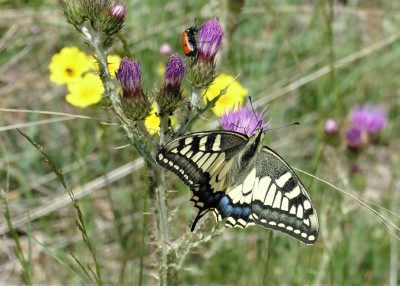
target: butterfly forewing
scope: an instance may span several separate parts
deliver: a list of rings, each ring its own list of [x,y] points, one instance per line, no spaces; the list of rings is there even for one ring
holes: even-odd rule
[[[156,158],[157,163],[176,174],[183,182],[191,188],[193,195],[191,200],[195,202],[195,207],[199,208],[199,212],[192,227],[192,231],[196,222],[209,210],[215,208],[218,204],[226,188],[226,182],[225,178],[236,154],[246,143],[248,137],[231,132],[219,131],[205,132],[195,133],[180,137],[170,142],[157,153]]]
[[[208,183],[212,176],[229,169],[224,167],[228,161],[232,159],[237,152],[246,144],[247,136],[241,136],[233,132],[217,131],[203,132],[195,133],[180,137],[170,142],[159,151],[156,156],[156,162],[160,165],[178,175],[183,182],[190,187],[207,182]],[[221,176],[215,179],[220,182]]]

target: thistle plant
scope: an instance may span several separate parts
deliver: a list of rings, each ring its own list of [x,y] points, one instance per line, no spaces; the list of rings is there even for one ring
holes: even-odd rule
[[[185,62],[178,54],[171,54],[166,65],[163,81],[155,91],[145,91],[142,85],[142,74],[146,71],[141,70],[140,59],[124,57],[115,73],[118,84],[121,88],[118,92],[107,60],[109,51],[117,37],[123,39],[119,33],[123,27],[127,11],[126,4],[118,1],[59,0],[60,8],[67,22],[73,25],[77,31],[83,35],[85,43],[91,47],[98,66],[98,72],[104,88],[104,96],[108,98],[111,105],[111,109],[115,114],[130,143],[145,160],[151,177],[150,182],[150,192],[155,195],[154,205],[157,231],[151,238],[159,248],[159,277],[160,285],[174,284],[180,265],[177,261],[182,261],[183,257],[179,257],[180,249],[187,253],[195,234],[179,241],[176,249],[174,242],[180,236],[171,236],[169,222],[169,214],[164,173],[154,162],[153,155],[159,147],[164,145],[176,134],[171,123],[172,116],[177,116],[178,125],[181,133],[190,131],[191,126],[199,119],[199,111],[206,112],[211,109],[226,90],[227,86],[234,82],[229,82],[214,98],[201,107],[198,100],[201,89],[206,88],[212,83],[217,76],[215,57],[222,43],[223,33],[221,26],[216,19],[211,19],[201,26],[198,39],[198,54],[196,58]],[[190,97],[186,98],[182,86],[185,72],[191,84],[192,92]]]
[[[345,159],[348,171],[348,176],[353,187],[354,187],[358,190],[363,190],[366,186],[366,179],[364,175],[362,166],[358,162],[363,153],[367,148],[371,148],[378,143],[381,133],[387,124],[387,114],[385,110],[382,106],[378,106],[368,103],[360,105],[356,105],[350,110],[347,122],[344,128],[341,129],[338,122],[334,119],[330,118],[325,121],[324,128],[325,141],[330,145],[336,147],[341,146],[347,151]]]

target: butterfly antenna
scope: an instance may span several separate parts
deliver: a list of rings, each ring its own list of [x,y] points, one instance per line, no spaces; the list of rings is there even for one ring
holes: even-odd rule
[[[245,128],[246,127],[243,127],[232,122],[231,121],[230,126],[242,129],[245,131],[246,131]]]
[[[391,219],[383,215],[369,205],[370,204],[379,208],[383,209],[389,213],[398,217],[400,216],[385,208],[367,200],[359,197],[343,190],[328,182],[320,178],[302,170],[292,166],[292,168],[317,180],[346,195],[350,197],[356,201],[360,205],[366,209],[388,232],[391,236],[400,241],[400,237],[397,233],[400,229],[395,223],[393,223]]]
[[[262,126],[262,121],[258,119],[257,114],[254,108],[253,103],[251,96],[249,96],[249,100],[254,116],[257,122],[256,128],[253,130],[256,130]]]
[[[268,129],[268,131],[281,129],[284,128],[290,127],[296,125],[300,125],[300,123],[298,122],[293,122],[293,123],[286,125],[274,128],[272,128]]]

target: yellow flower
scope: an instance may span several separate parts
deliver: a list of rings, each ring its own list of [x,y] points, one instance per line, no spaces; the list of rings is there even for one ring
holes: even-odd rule
[[[245,98],[249,91],[243,87],[233,76],[226,74],[221,74],[216,77],[212,84],[209,86],[203,99],[206,104],[206,99],[211,100],[218,96],[222,90],[228,87],[226,93],[222,95],[216,103],[215,107],[211,110],[218,116],[226,109],[232,108],[235,103],[239,103],[238,106],[242,104]]]
[[[165,70],[165,64],[163,62],[159,62],[157,66],[157,73],[160,77],[164,76]]]
[[[160,120],[156,106],[153,104],[152,110],[149,116],[145,119],[144,123],[149,133],[152,135],[159,133],[160,129]],[[177,124],[177,119],[174,115],[170,117],[171,121],[171,125],[174,126]]]
[[[99,76],[92,73],[89,73],[84,76],[68,84],[68,89],[70,92],[66,97],[66,101],[72,105],[77,107],[84,108],[90,105],[95,104],[101,101],[102,95],[104,92],[104,88]]]
[[[50,80],[55,83],[59,85],[65,84],[75,80],[80,77],[91,68],[91,64],[88,60],[87,55],[76,47],[64,47],[58,54],[54,54],[49,65],[50,75]]]
[[[157,112],[155,105],[154,104],[151,112],[149,116],[145,119],[144,123],[149,133],[152,135],[159,133],[160,129],[160,119]]]
[[[115,77],[115,74],[119,67],[121,61],[121,57],[117,55],[110,54],[107,58],[109,72],[110,72],[111,77]],[[98,71],[100,70],[96,61],[93,57],[91,57],[92,67],[93,70]]]

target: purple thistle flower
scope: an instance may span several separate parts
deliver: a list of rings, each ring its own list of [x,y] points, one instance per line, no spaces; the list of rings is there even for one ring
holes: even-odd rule
[[[120,82],[122,90],[122,96],[120,93],[121,105],[122,109],[126,117],[130,118],[132,120],[142,120],[148,116],[151,109],[151,105],[143,91],[141,83],[141,76],[140,65],[138,61],[129,59],[130,58],[124,57],[121,62],[118,70],[116,73],[116,77]]]
[[[356,127],[349,127],[351,128],[347,128],[344,133],[347,141],[347,145],[350,147],[357,147],[361,145],[362,143],[362,134],[361,130]]]
[[[337,133],[339,128],[338,125],[337,121],[333,119],[327,119],[324,125],[324,129],[326,134],[332,134]]]
[[[353,108],[351,118],[352,126],[371,134],[372,133],[376,133],[382,130],[386,126],[387,120],[387,115],[385,111],[382,107],[370,105],[369,103],[364,105],[358,105]]]
[[[199,57],[208,61],[212,62],[221,45],[222,40],[224,33],[220,24],[217,19],[211,19],[203,24],[199,30],[198,41],[198,46]]]
[[[269,112],[266,107],[260,112],[255,111],[258,106],[254,109],[252,107],[250,101],[245,107],[239,107],[239,103],[236,111],[236,104],[229,110],[223,112],[219,120],[221,127],[225,130],[238,132],[246,135],[250,136],[256,132],[260,128],[266,131],[268,130],[271,120],[267,122],[264,121]]]
[[[183,78],[185,71],[185,66],[183,60],[178,55],[174,54],[172,54],[169,59],[166,65],[166,68],[164,78],[164,88],[167,89],[180,90],[181,82]]]
[[[137,60],[132,60],[126,57],[124,57],[121,62],[118,70],[115,75],[120,82],[122,89],[124,98],[144,98],[144,94],[142,88],[141,81],[141,77],[140,64]]]
[[[181,88],[181,83],[184,76],[185,70],[185,66],[182,58],[175,54],[172,54],[167,62],[165,71],[163,84],[156,98],[157,104],[158,102],[159,110],[161,115],[166,114],[170,114],[178,107],[179,103],[183,100],[183,96]]]

